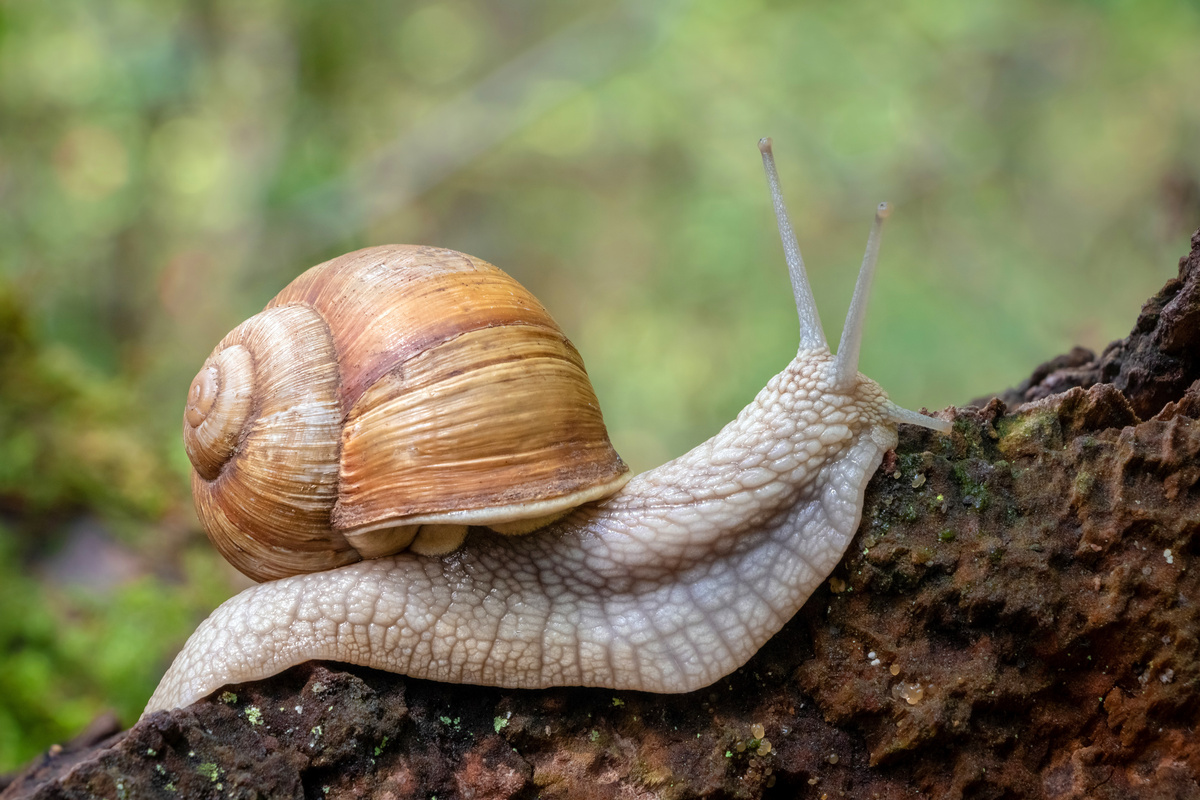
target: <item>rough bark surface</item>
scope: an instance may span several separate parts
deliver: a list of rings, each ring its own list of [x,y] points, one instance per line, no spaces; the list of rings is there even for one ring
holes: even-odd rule
[[[125,733],[99,727],[77,743],[53,750],[10,782],[0,798],[172,797],[605,798],[916,798],[1200,798],[1200,546],[1200,231],[1178,275],[1145,305],[1131,335],[1096,357],[1081,349],[1039,367],[1023,385],[959,413],[952,438],[907,428],[868,489],[864,522],[842,565],[777,636],[742,669],[703,691],[673,696],[585,689],[517,691],[439,684],[334,664],[308,663],[269,680],[230,688],[190,708],[155,714]]]

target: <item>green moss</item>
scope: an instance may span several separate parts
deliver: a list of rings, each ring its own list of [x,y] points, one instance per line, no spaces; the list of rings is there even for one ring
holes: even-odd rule
[[[141,401],[127,382],[100,374],[72,351],[47,345],[35,335],[19,299],[0,281],[0,502],[21,508],[26,517],[74,507],[156,516],[180,498],[184,486],[167,462],[166,444],[155,440],[137,410]]]
[[[1000,438],[997,446],[1006,458],[1013,458],[1021,454],[1026,448],[1033,446],[1040,450],[1045,447],[1061,447],[1062,439],[1062,430],[1056,413],[1048,410],[1039,410],[1002,418],[998,421],[997,428]]]
[[[969,462],[958,462],[953,467],[951,473],[952,477],[960,491],[964,504],[979,511],[986,510],[992,500],[985,481],[973,478],[969,470]]]

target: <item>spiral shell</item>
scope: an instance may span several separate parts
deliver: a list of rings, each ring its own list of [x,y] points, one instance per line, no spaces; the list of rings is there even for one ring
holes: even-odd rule
[[[599,406],[578,353],[538,301],[512,278],[488,263],[454,251],[414,246],[387,246],[353,252],[308,270],[219,344],[192,383],[184,418],[184,443],[194,468],[193,491],[199,517],[214,544],[236,568],[259,580],[325,569],[409,547],[432,554],[456,547],[468,525],[489,526],[506,533],[523,533],[584,503],[612,494],[628,480],[628,470],[610,444]]]

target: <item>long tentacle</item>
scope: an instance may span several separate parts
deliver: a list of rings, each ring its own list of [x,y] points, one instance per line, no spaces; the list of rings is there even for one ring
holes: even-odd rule
[[[864,331],[867,306],[878,259],[883,223],[890,213],[890,206],[885,202],[879,204],[869,236],[863,261],[849,308],[835,360],[832,386],[839,391],[849,391],[857,379],[859,357]]]
[[[771,138],[761,138],[759,145],[777,219],[781,239],[791,279],[799,319],[800,333],[800,349],[819,349],[827,346],[814,296],[808,281],[804,264],[793,229],[790,223],[781,190],[773,156]]]

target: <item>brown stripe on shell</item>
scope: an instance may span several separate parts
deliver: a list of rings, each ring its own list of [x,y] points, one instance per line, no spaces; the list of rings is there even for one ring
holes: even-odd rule
[[[315,308],[326,320],[333,334],[341,370],[340,398],[343,411],[348,412],[371,385],[402,362],[468,331],[515,324],[541,326],[562,335],[546,309],[521,285],[497,267],[471,256],[445,249],[406,245],[390,245],[355,251],[317,266],[300,275],[273,300],[268,307],[302,304]]]
[[[508,521],[548,513],[546,501],[570,497],[595,485],[617,481],[628,471],[609,443],[598,403],[578,354],[561,333],[536,326],[514,325],[468,332],[409,358],[365,391],[347,418],[343,440],[341,490],[334,514],[334,524],[344,530],[420,516],[427,523],[441,513],[511,506],[494,520],[474,517],[471,524]],[[512,505],[536,502],[542,504],[532,513],[513,512]]]

